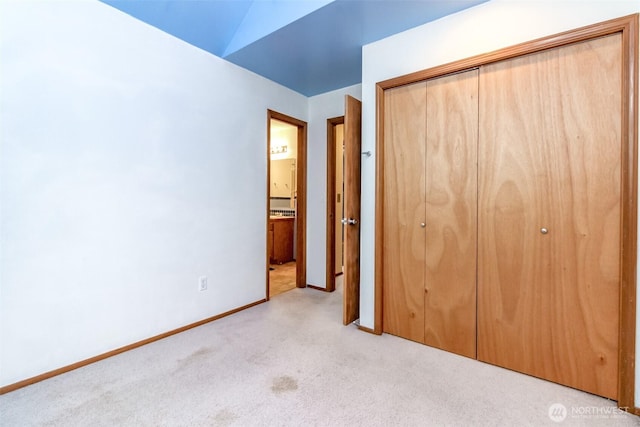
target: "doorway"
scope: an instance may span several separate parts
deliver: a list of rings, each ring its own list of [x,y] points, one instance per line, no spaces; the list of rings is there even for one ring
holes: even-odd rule
[[[306,122],[269,110],[267,114],[267,233],[266,264],[266,300],[297,287],[306,288],[306,241]]]
[[[344,259],[344,228],[341,221],[344,216],[344,116],[327,119],[327,216],[326,277],[326,291],[333,292],[336,288],[336,277],[343,273]]]
[[[326,265],[326,291],[333,292],[336,288],[336,272],[342,271],[343,295],[343,325],[355,322],[359,317],[360,285],[360,193],[361,189],[360,182],[361,155],[370,153],[361,153],[361,102],[346,94],[345,99],[345,116],[327,119],[327,182]]]

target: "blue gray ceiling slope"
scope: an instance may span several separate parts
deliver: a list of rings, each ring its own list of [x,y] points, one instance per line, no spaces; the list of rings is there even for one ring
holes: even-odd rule
[[[307,96],[312,96],[361,82],[362,63],[361,46],[487,1],[483,0],[101,0],[101,1],[189,43]]]

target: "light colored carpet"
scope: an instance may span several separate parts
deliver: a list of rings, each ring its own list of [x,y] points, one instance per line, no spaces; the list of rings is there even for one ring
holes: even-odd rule
[[[628,414],[584,415],[585,409],[608,412],[614,404],[602,398],[431,348],[389,335],[375,336],[341,324],[341,294],[296,288],[256,307],[129,352],[28,387],[0,396],[0,426],[370,426],[487,425],[521,426],[559,425],[547,415],[551,404],[560,403],[569,411],[561,425],[640,425],[639,418]]]

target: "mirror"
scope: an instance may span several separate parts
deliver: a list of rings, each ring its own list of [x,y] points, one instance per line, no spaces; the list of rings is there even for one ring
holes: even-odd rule
[[[291,199],[291,205],[293,205],[293,199],[295,198],[296,184],[296,160],[291,158],[285,159],[271,160],[270,181],[270,198]]]

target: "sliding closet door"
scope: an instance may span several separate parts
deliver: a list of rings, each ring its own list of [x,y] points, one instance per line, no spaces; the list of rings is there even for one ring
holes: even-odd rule
[[[426,231],[425,324],[425,344],[473,358],[476,358],[476,272],[477,198],[478,86],[478,69],[429,80],[427,86],[426,188]]]
[[[424,331],[425,230],[421,225],[425,220],[425,148],[426,126],[426,82],[385,90],[384,107],[384,167],[383,252],[383,331],[416,341],[423,342]]]
[[[478,359],[614,399],[617,395],[618,363],[618,332],[621,165],[621,36],[616,34],[482,67],[480,75],[478,322]]]

